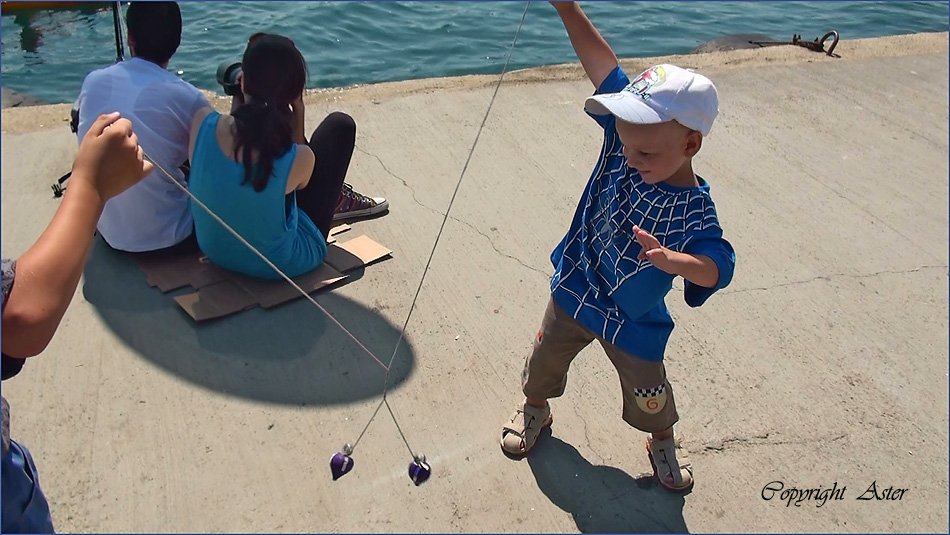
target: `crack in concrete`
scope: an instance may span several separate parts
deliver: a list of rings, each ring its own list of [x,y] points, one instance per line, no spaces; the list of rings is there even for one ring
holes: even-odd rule
[[[777,433],[767,432],[763,434],[753,435],[749,437],[728,437],[718,440],[704,443],[701,447],[686,450],[692,454],[720,453],[731,447],[747,447],[763,445],[773,446],[778,445],[798,445],[835,442],[847,438],[847,434],[840,434],[828,439],[817,437],[805,439],[789,439],[785,440],[777,439],[769,439]]]
[[[597,457],[598,464],[603,464],[605,457],[598,452],[593,446],[589,432],[589,425],[586,418],[583,415],[582,411],[578,405],[577,401],[576,399],[573,403],[576,415],[583,425],[584,437],[585,443],[589,451],[593,453]]]
[[[765,443],[771,434],[769,431],[764,434],[760,435],[754,435],[750,437],[728,437],[717,441],[707,442],[703,444],[701,449],[697,450],[687,450],[691,453],[703,453],[709,451],[722,452],[729,446],[733,444],[742,445],[752,445]]]
[[[549,279],[551,275],[544,271],[527,264],[519,258],[501,251],[495,244],[491,237],[469,222],[458,219],[454,217],[449,218],[468,227],[487,240],[489,244],[496,253],[501,256],[515,261],[523,267],[537,273]]]
[[[469,222],[450,216],[449,219],[458,223],[465,225],[487,240],[492,249],[500,256],[513,260],[523,267],[540,274],[547,278],[551,275],[541,270],[529,265],[517,257],[506,253],[500,250],[495,244],[491,237]],[[379,156],[362,148],[357,145],[355,149],[375,159],[383,169],[387,173],[401,182],[411,193],[414,201],[420,206],[440,215],[445,216],[445,212],[438,210],[427,205],[419,200],[415,190],[410,186],[406,180],[392,171],[383,161]]]
[[[777,284],[771,286],[729,290],[724,290],[719,293],[726,295],[745,293],[756,291],[765,291],[808,284],[818,281],[830,282],[836,278],[849,278],[855,280],[867,278],[871,278],[882,275],[891,274],[895,275],[916,273],[924,270],[939,269],[948,269],[948,265],[925,265],[913,269],[896,271],[894,270],[884,270],[868,274],[858,274],[838,273],[830,275],[821,275],[808,279]]]
[[[379,156],[364,149],[358,145],[354,147],[360,152],[375,159],[386,173],[400,181],[410,192],[415,203],[424,208],[436,213],[444,216],[446,213],[431,207],[420,201],[414,188],[412,188],[406,180],[392,171],[383,161]]]
[[[948,269],[948,265],[925,265],[914,269],[897,271],[891,270],[884,270],[869,274],[858,274],[838,273],[830,275],[821,275],[808,279],[767,286],[721,291],[722,295],[729,295],[759,291],[765,291],[808,284],[819,281],[829,282],[836,278],[849,278],[854,280],[874,277],[887,274],[905,274],[916,273],[926,269]],[[487,240],[489,244],[498,255],[512,260],[527,269],[548,278],[550,274],[532,266],[515,256],[504,252],[498,248],[490,236],[471,223],[452,216],[448,218],[466,226]],[[393,172],[379,156],[357,145],[354,147],[362,153],[375,159],[386,173],[400,181],[410,192],[415,203],[424,208],[445,217],[445,212],[431,207],[420,201],[415,191],[404,178]],[[672,288],[676,292],[682,292],[683,288]]]

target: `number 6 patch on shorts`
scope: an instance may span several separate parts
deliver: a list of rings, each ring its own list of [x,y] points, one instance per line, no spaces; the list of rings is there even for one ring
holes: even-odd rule
[[[665,384],[656,387],[646,388],[634,388],[633,391],[637,405],[644,412],[652,415],[661,412],[665,406],[667,401],[667,394]]]

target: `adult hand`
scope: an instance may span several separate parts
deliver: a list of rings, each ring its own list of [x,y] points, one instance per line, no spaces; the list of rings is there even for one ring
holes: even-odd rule
[[[243,92],[243,76],[244,78],[243,71],[238,74],[236,80],[237,86],[237,90],[232,97],[232,109],[235,109],[240,106],[244,104],[246,100],[245,96]]]
[[[142,150],[129,120],[121,118],[118,112],[100,115],[92,125],[82,140],[72,170],[74,181],[84,181],[94,188],[104,202],[129,188],[153,170],[153,165],[145,160]]]
[[[235,111],[246,103],[246,98],[243,92],[243,71],[236,77],[237,86],[237,90],[232,97],[230,111],[229,113],[233,115]]]

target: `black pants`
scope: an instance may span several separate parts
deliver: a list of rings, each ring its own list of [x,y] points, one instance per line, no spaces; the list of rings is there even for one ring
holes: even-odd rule
[[[316,158],[316,162],[308,186],[296,192],[298,207],[307,214],[321,232],[325,238],[329,238],[334,213],[355,146],[356,132],[356,125],[351,116],[341,112],[333,112],[324,119],[314,131],[308,143]]]

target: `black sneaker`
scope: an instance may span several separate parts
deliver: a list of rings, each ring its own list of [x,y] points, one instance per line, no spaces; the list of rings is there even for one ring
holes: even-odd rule
[[[334,213],[333,220],[355,219],[368,217],[386,211],[389,206],[388,200],[384,198],[378,197],[374,198],[363,195],[355,191],[350,184],[344,183]]]

